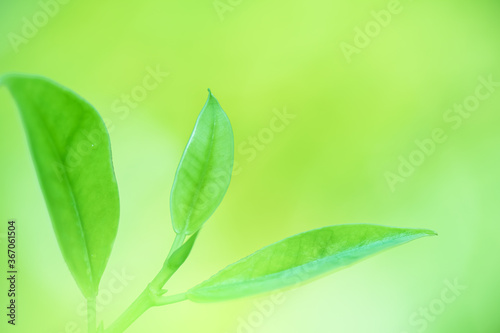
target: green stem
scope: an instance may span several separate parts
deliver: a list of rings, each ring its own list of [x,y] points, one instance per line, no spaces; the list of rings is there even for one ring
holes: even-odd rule
[[[176,271],[171,269],[168,266],[168,262],[171,256],[183,243],[187,235],[181,234],[177,234],[172,245],[168,255],[165,261],[161,270],[155,277],[150,284],[152,289],[157,291],[161,290],[166,283]]]
[[[168,267],[168,261],[173,253],[183,244],[186,237],[184,234],[178,234],[175,238],[168,255],[160,271],[151,282],[136,299],[105,331],[107,333],[122,333],[148,309],[154,306],[166,305],[182,301],[188,298],[183,294],[168,296],[160,296],[166,292],[162,288],[175,272],[175,271]]]
[[[87,300],[87,317],[88,333],[96,333],[97,324],[96,313],[96,298],[94,295],[93,297],[89,297]]]
[[[187,296],[186,293],[181,293],[183,294],[178,294],[170,296],[158,297],[155,302],[155,306],[160,306],[167,305],[187,300]]]
[[[152,298],[150,294],[151,290],[147,287],[138,297],[120,316],[109,328],[104,331],[107,333],[119,333],[123,332],[139,317],[148,309],[153,306]]]

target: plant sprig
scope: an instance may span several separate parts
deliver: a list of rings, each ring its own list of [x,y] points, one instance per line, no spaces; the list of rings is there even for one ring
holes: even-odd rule
[[[289,237],[268,246],[230,265],[205,281],[180,294],[168,295],[165,285],[187,259],[203,226],[220,204],[229,186],[234,161],[234,143],[232,127],[227,116],[211,92],[199,115],[176,172],[170,198],[171,220],[176,236],[161,269],[130,306],[107,328],[96,317],[95,301],[98,294],[100,280],[106,266],[117,231],[119,212],[118,189],[114,174],[108,132],[98,112],[87,102],[69,90],[50,80],[39,76],[12,74],[0,78],[0,83],[7,87],[16,101],[26,133],[33,161],[61,252],[68,267],[87,302],[88,314],[88,333],[122,333],[146,311],[152,307],[168,305],[186,300],[197,302],[216,302],[254,295],[303,284],[359,261],[378,252],[436,233],[426,229],[399,228],[365,224],[349,224],[328,226]]]

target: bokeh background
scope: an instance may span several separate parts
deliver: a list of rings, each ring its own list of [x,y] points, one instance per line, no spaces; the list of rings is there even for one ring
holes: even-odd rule
[[[212,275],[218,270],[265,245],[301,231],[332,224],[365,223],[436,229],[440,236],[415,241],[283,295],[277,303],[267,296],[214,304],[183,303],[150,310],[132,326],[128,332],[231,333],[309,332],[382,333],[500,332],[499,200],[500,182],[500,90],[497,83],[484,86],[480,78],[500,83],[499,3],[495,1],[281,1],[209,0],[159,1],[3,0],[0,4],[0,73],[16,71],[47,76],[77,92],[96,107],[108,125],[122,204],[119,234],[102,283],[99,317],[109,324],[138,294],[160,268],[173,237],[169,214],[169,194],[177,164],[210,87],[231,119],[235,135],[237,169],[223,203],[205,227],[188,262],[170,282],[169,291],[180,292]],[[36,176],[15,104],[5,89],[0,89],[0,218],[4,237],[8,218],[18,220],[18,322],[15,328],[8,327],[2,313],[1,332],[34,332],[73,333],[85,331],[81,295],[60,255]],[[438,128],[447,139],[426,155],[421,154],[415,141],[427,141]],[[402,161],[411,157],[420,164],[391,186],[386,173],[397,174]],[[141,95],[143,82],[150,71],[161,72],[156,87]],[[6,299],[6,279],[0,281],[2,300]],[[452,108],[465,104],[470,111],[456,113]],[[7,256],[1,256],[0,265],[4,273]],[[481,101],[474,97],[477,91],[483,92]]]

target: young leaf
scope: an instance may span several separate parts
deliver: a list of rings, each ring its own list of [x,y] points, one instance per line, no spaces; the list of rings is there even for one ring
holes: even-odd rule
[[[17,103],[25,129],[33,160],[40,184],[62,254],[79,287],[86,298],[95,296],[117,232],[119,213],[119,204],[118,191],[112,164],[109,138],[104,123],[95,109],[76,94],[43,77],[13,74],[3,77],[1,82],[7,86]]]
[[[189,255],[194,245],[196,239],[198,235],[199,231],[198,231],[192,235],[185,243],[174,252],[168,260],[167,265],[172,271],[176,271],[185,261]]]
[[[171,192],[170,205],[173,227],[176,233],[189,235],[200,229],[203,224],[213,213],[222,200],[228,188],[232,172],[234,156],[234,140],[230,121],[213,95],[209,90],[208,99],[199,115],[188,143],[183,154],[177,170]]]
[[[204,282],[194,287],[187,292],[187,297],[191,300],[197,302],[214,302],[248,296],[290,286],[307,281],[341,267],[352,264],[370,255],[424,236],[435,235],[433,231],[422,229],[406,229],[364,224],[350,224],[324,227],[295,235],[268,246],[241,260],[227,267]]]

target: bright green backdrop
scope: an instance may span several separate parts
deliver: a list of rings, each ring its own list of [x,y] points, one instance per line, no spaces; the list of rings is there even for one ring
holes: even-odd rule
[[[340,223],[370,223],[435,229],[441,236],[413,242],[284,295],[279,302],[271,303],[269,296],[210,305],[184,303],[149,311],[131,327],[130,332],[274,333],[279,332],[413,333],[474,332],[495,333],[500,331],[499,203],[500,195],[500,88],[492,87],[487,97],[474,106],[476,88],[484,94],[479,77],[500,82],[499,2],[495,1],[401,1],[397,7],[392,1],[215,1],[211,0],[157,1],[67,1],[54,7],[35,0],[3,0],[0,5],[0,73],[15,71],[45,75],[76,91],[94,105],[108,123],[121,199],[121,217],[118,237],[102,283],[101,316],[108,323],[125,308],[159,269],[173,236],[168,207],[170,189],[178,161],[210,87],[231,120],[235,135],[237,172],[222,205],[205,227],[189,260],[170,284],[172,291],[184,291],[230,263],[271,242],[311,228]],[[18,220],[19,297],[18,326],[8,329],[2,309],[1,332],[83,332],[82,298],[59,253],[14,103],[5,89],[0,89],[0,183],[0,235],[4,235],[9,217]],[[415,141],[428,139],[437,127],[445,133],[446,141],[439,144],[406,179],[391,189],[386,180],[386,172],[397,173],[401,157],[420,156]],[[143,97],[140,87],[151,69],[170,73]],[[467,101],[471,116],[446,122],[447,110]],[[38,25],[18,47],[12,47],[13,34],[20,36],[34,17]],[[355,45],[370,44],[346,59],[344,43]],[[133,91],[142,100],[125,108],[121,98]],[[365,40],[355,32],[368,26],[372,38]],[[45,24],[42,6],[54,14]],[[448,285],[456,283],[468,288],[453,292]],[[274,119],[276,114],[291,114],[285,122]],[[0,294],[5,298],[6,282],[2,277]],[[3,273],[7,258],[0,258]]]

